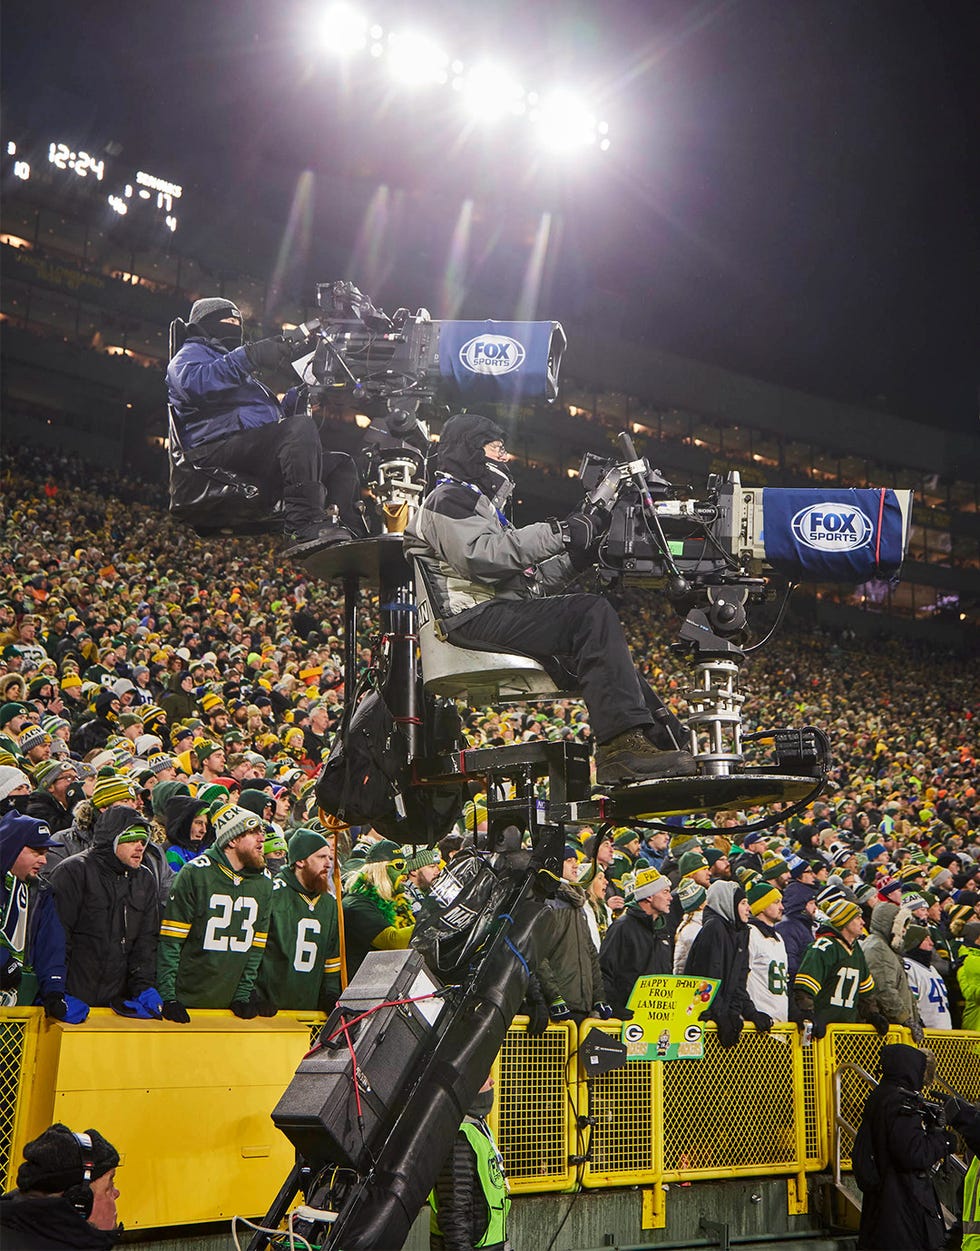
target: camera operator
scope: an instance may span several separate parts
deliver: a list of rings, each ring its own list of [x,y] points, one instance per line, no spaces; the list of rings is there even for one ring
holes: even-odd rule
[[[932,1177],[933,1166],[955,1149],[955,1139],[945,1128],[942,1109],[926,1102],[921,1096],[932,1054],[904,1044],[883,1045],[880,1055],[881,1081],[867,1098],[853,1152],[855,1175],[864,1194],[857,1247],[863,1251],[931,1251],[945,1246],[946,1232]]]
[[[609,519],[604,511],[575,511],[562,522],[541,522],[515,529],[503,513],[514,482],[507,471],[503,429],[479,414],[456,414],[448,420],[439,442],[437,480],[405,532],[405,551],[423,561],[433,601],[432,607],[455,647],[511,651],[546,661],[555,656],[568,660],[581,688],[597,743],[597,780],[601,785],[637,779],[694,775],[697,766],[689,752],[680,750],[650,709],[663,707],[641,680],[633,664],[617,613],[604,597],[591,594],[552,594],[592,564]]]
[[[187,338],[170,361],[167,371],[168,396],[184,451],[200,468],[220,468],[256,476],[282,501],[287,555],[302,554],[364,533],[356,506],[360,486],[355,465],[347,454],[323,451],[315,424],[307,412],[297,411],[298,389],[289,389],[282,402],[257,374],[272,376],[289,362],[296,347],[278,336],[244,344],[242,314],[232,301],[215,297],[196,300],[189,313]],[[337,506],[342,524],[335,522],[324,509],[328,497]]]

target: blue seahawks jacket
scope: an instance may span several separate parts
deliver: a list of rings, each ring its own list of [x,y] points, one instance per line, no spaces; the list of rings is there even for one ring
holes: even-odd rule
[[[179,435],[185,450],[243,430],[277,422],[294,409],[296,390],[290,390],[281,405],[275,394],[254,377],[244,347],[229,350],[217,340],[193,336],[188,338],[170,361],[167,371],[168,400],[173,410]]]

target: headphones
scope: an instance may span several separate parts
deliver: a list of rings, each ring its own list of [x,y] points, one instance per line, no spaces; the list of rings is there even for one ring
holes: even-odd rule
[[[80,1155],[81,1181],[64,1190],[64,1197],[86,1221],[91,1214],[95,1198],[91,1189],[92,1171],[94,1164],[94,1155],[91,1135],[83,1132],[73,1132],[73,1136],[79,1148]]]

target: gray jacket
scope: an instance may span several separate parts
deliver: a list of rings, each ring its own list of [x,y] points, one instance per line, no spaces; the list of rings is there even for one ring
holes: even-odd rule
[[[919,1017],[901,958],[892,945],[894,940],[893,927],[899,912],[898,906],[888,902],[878,903],[872,912],[868,936],[860,941],[869,970],[874,979],[874,991],[881,1012],[892,1023],[903,1025]]]
[[[444,476],[427,496],[404,533],[405,556],[418,558],[423,564],[435,615],[445,622],[460,623],[493,598],[515,600],[528,599],[560,590],[575,574],[560,533],[548,521],[517,528],[505,525],[492,502],[474,485]]]

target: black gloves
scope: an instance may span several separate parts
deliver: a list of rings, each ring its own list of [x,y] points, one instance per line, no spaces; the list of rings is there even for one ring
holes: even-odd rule
[[[279,1008],[270,1000],[256,991],[252,991],[252,1002],[256,1008],[258,1016],[269,1018],[276,1016]]]
[[[751,1022],[757,1031],[763,1033],[768,1033],[772,1030],[774,1022],[772,1017],[764,1012],[760,1011],[756,1011],[752,1017]]]
[[[0,991],[9,991],[16,990],[20,985],[22,978],[22,969],[20,964],[12,954],[7,953],[0,967]]]
[[[548,1003],[542,991],[537,977],[532,973],[529,979],[524,1002],[522,1006],[523,1010],[528,1016],[529,1022],[526,1028],[526,1033],[531,1036],[539,1036],[545,1032],[550,1019]]]
[[[266,338],[253,343],[245,344],[245,351],[249,361],[253,368],[266,371],[273,371],[288,361],[292,348],[280,338]]]
[[[820,1018],[815,1016],[812,1020],[812,1039],[820,1039],[824,1037],[826,1033],[827,1025],[825,1021]]]
[[[869,1012],[866,1017],[867,1023],[871,1024],[880,1036],[886,1035],[889,1029],[890,1024],[887,1018],[882,1014],[878,1012]]]
[[[255,1018],[258,1014],[258,1009],[253,996],[248,997],[250,998],[244,1000],[238,999],[232,1001],[230,1005],[231,1011],[239,1018],[245,1020],[250,1020]]]
[[[178,1000],[174,999],[163,1002],[161,1010],[162,1019],[177,1023],[185,1024],[190,1022],[189,1014],[185,1006]]]
[[[738,1043],[741,1035],[743,1025],[742,1018],[736,1014],[726,1014],[717,1021],[717,1033],[720,1046],[724,1049],[734,1048]]]
[[[61,1021],[65,1021],[67,1016],[67,1004],[64,995],[59,993],[52,993],[44,996],[43,1005],[46,1017],[50,1019]]]
[[[559,529],[573,566],[580,572],[594,563],[595,550],[610,525],[610,515],[606,510],[599,508],[590,508],[574,512],[561,522]]]

